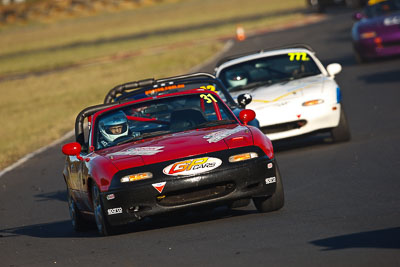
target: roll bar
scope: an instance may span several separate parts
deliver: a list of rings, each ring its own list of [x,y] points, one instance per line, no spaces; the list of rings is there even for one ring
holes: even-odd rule
[[[81,145],[85,145],[84,130],[84,120],[95,113],[104,109],[110,107],[120,104],[119,102],[114,102],[116,103],[106,104],[102,104],[88,107],[82,110],[77,116],[75,122],[75,136],[76,142],[80,143]]]
[[[176,76],[165,78],[158,79],[156,80],[153,78],[130,82],[119,85],[111,89],[107,94],[104,100],[104,104],[112,103],[117,96],[131,91],[150,86],[165,82],[170,82],[184,79],[200,77],[204,77],[216,79],[214,75],[207,73],[200,72],[198,73],[194,73]]]

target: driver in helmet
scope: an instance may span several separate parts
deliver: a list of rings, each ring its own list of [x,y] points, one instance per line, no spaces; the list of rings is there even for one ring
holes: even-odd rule
[[[107,146],[118,138],[123,136],[127,136],[129,132],[127,119],[125,113],[119,110],[118,112],[108,115],[101,119],[99,125],[100,133],[101,133],[99,142],[100,142],[103,148]]]
[[[226,74],[226,79],[231,88],[235,88],[234,87],[246,85],[248,82],[248,76],[246,72],[242,70],[238,70],[234,71],[228,72]]]

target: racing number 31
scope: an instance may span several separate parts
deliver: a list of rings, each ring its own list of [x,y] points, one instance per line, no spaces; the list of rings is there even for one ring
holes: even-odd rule
[[[207,94],[201,94],[200,97],[201,98],[205,100],[206,102],[207,100],[206,104],[207,103],[217,102],[217,100],[210,94],[205,95]]]
[[[309,58],[307,57],[307,53],[303,52],[294,52],[292,53],[288,53],[288,54],[290,61],[296,60],[299,61],[299,60],[304,61],[309,61]]]

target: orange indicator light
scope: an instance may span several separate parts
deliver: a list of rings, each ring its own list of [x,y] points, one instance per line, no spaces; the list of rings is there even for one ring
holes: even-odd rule
[[[258,157],[258,154],[254,152],[249,152],[251,153],[245,153],[236,155],[229,157],[229,162],[235,162],[247,160],[249,159]]]
[[[320,104],[324,102],[322,99],[317,99],[313,100],[307,101],[302,104],[304,106],[310,106]]]
[[[131,182],[146,179],[152,178],[153,177],[152,173],[148,172],[144,172],[146,173],[142,173],[131,175],[126,176],[121,178],[120,180],[122,183],[127,182]]]
[[[376,33],[372,31],[373,32],[365,32],[360,35],[362,39],[368,39],[376,37]]]

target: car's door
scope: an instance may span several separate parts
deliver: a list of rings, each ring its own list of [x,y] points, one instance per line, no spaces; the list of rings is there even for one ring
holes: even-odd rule
[[[90,188],[88,186],[88,169],[90,162],[85,159],[89,159],[88,154],[82,151],[80,156],[84,159],[80,160],[77,164],[77,168],[76,181],[75,186],[76,184],[77,188],[76,194],[78,199],[79,205],[80,210],[88,211],[92,210],[91,203],[89,196],[89,192]]]
[[[71,190],[74,195],[78,190],[79,192],[80,185],[79,187],[78,171],[80,168],[80,160],[75,156],[68,156],[66,162],[67,166],[67,170],[68,176],[67,174],[66,180],[69,190]]]

